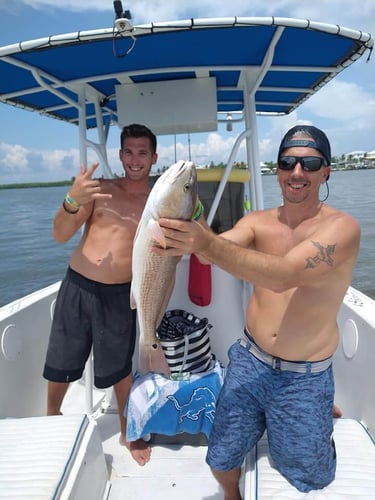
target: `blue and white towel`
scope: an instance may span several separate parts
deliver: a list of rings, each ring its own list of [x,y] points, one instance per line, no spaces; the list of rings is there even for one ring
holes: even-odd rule
[[[153,433],[168,435],[175,435],[181,432],[186,432],[192,434],[203,433],[208,437],[210,433],[216,409],[216,402],[224,379],[224,369],[217,360],[214,368],[204,373],[191,375],[189,380],[174,381],[160,374],[150,373],[136,378],[130,393],[126,412],[127,422],[127,440],[133,441]]]

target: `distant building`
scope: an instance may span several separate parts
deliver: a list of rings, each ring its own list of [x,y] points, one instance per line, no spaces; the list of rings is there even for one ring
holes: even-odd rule
[[[345,168],[352,169],[362,168],[366,168],[367,166],[365,162],[365,158],[368,152],[364,151],[354,151],[344,154],[345,158]]]
[[[366,153],[364,159],[364,163],[367,168],[375,168],[375,150],[374,150]]]

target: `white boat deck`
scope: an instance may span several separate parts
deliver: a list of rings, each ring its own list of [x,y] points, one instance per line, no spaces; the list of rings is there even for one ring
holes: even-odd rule
[[[205,461],[206,447],[204,443],[204,436],[189,436],[189,444],[181,444],[183,439],[163,437],[163,444],[152,441],[152,455],[149,463],[142,467],[135,462],[126,448],[120,444],[119,416],[115,411],[104,413],[99,408],[93,417],[97,425],[102,442],[103,450],[111,485],[109,492],[108,500],[132,499],[147,500],[171,499],[186,500],[223,500],[224,496]],[[84,386],[79,382],[71,386],[63,405],[64,414],[79,411],[85,412],[85,399]],[[94,394],[94,403],[98,407],[100,403],[99,399],[104,393],[98,390]],[[244,476],[241,483],[244,489]]]
[[[67,415],[60,417],[38,417],[19,419],[3,419],[0,423],[1,456],[0,463],[0,499],[40,499],[80,500],[87,498],[101,500],[137,499],[142,500],[223,500],[223,494],[205,462],[206,446],[196,437],[192,436],[188,444],[164,444],[152,443],[152,454],[150,462],[143,467],[137,465],[126,448],[119,443],[119,423],[117,414],[99,412],[88,420],[83,414]],[[258,444],[255,450],[249,454],[244,464],[241,480],[241,489],[244,500],[298,500],[302,499],[319,500],[373,500],[375,496],[375,447],[371,438],[362,425],[355,420],[342,418],[335,421],[334,434],[338,456],[336,477],[335,481],[322,490],[301,493],[288,483],[272,466],[269,456],[266,435]]]
[[[106,415],[99,418],[97,422],[103,439],[103,447],[106,460],[111,472],[110,480],[112,484],[108,500],[117,500],[125,498],[147,500],[171,499],[188,500],[223,500],[223,494],[205,462],[206,447],[190,445],[152,445],[152,460],[143,468],[136,464],[125,449],[119,445],[119,439],[117,415]],[[261,440],[257,448],[257,462],[253,453],[249,455],[244,465],[241,480],[241,489],[245,500],[298,500],[302,499],[321,500],[373,500],[375,496],[375,446],[361,424],[351,419],[340,419],[335,422],[335,437],[338,459],[336,478],[334,482],[322,490],[302,494],[292,486],[271,466],[266,437]]]
[[[178,441],[178,437],[174,438],[163,437],[163,444],[152,442],[152,454],[150,462],[143,467],[138,466],[125,447],[119,444],[119,421],[117,413],[102,413],[99,409],[94,417],[101,438],[111,486],[109,492],[108,500],[138,499],[143,500],[175,499],[182,500],[223,500],[223,494],[205,462],[206,447],[199,436],[189,438],[189,444],[165,444],[169,441]],[[375,448],[373,440],[361,424],[353,419],[343,418],[335,420],[334,435],[338,457],[336,479],[332,484],[322,490],[302,494],[289,484],[272,466],[269,457],[266,436],[262,438],[255,450],[249,454],[244,464],[241,480],[241,488],[244,500],[298,500],[302,499],[321,500],[373,500],[375,496]],[[82,407],[84,403],[83,386],[77,386],[78,392],[74,399],[79,395]],[[69,397],[64,410],[69,411]]]
[[[103,438],[103,447],[106,461],[111,472],[110,480],[112,484],[109,497],[110,500],[119,500],[124,498],[146,500],[162,500],[175,498],[181,500],[203,499],[220,500],[224,498],[217,483],[205,462],[206,446],[170,444],[152,444],[152,454],[150,462],[143,467],[139,466],[131,457],[127,449],[119,444],[118,415],[101,415],[97,420],[100,433]]]

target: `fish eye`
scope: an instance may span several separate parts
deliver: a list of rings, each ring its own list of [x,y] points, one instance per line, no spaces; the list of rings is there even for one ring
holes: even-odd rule
[[[186,192],[190,190],[190,184],[186,183],[184,186],[184,191]]]

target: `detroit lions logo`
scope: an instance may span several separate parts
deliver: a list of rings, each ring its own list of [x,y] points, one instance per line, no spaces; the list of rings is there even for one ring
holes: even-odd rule
[[[196,421],[202,412],[204,412],[204,416],[212,423],[214,419],[216,404],[216,398],[214,393],[207,387],[200,387],[195,389],[187,403],[180,403],[173,394],[166,397],[170,400],[174,403],[176,409],[179,413],[179,424],[186,418]]]

